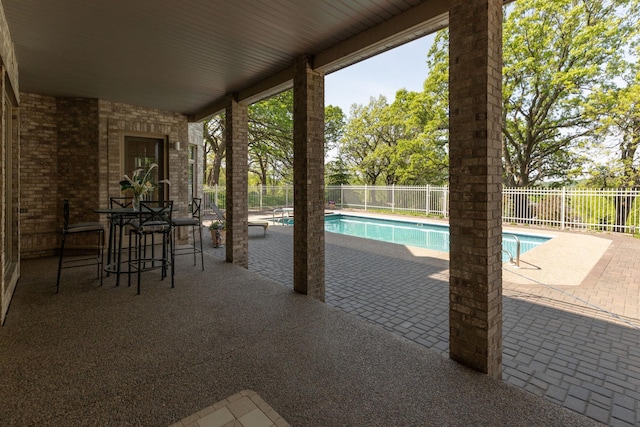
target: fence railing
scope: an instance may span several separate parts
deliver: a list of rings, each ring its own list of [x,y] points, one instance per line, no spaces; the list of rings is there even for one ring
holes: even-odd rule
[[[563,229],[608,231],[633,233],[640,232],[640,189],[513,188],[503,188],[502,217],[504,222],[516,224],[524,224]],[[449,190],[447,186],[326,186],[325,191],[325,203],[339,208],[381,212],[414,214],[447,218],[449,213]],[[293,186],[250,186],[248,190],[250,210],[266,210],[285,207],[293,207]],[[213,202],[223,209],[226,205],[224,186],[205,190],[204,201],[206,208]]]

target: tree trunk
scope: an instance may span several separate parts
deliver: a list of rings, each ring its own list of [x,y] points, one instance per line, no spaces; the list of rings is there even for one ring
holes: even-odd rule
[[[627,219],[630,213],[636,196],[632,193],[628,193],[623,193],[615,195],[615,222],[614,231],[619,232],[626,232],[626,227]]]

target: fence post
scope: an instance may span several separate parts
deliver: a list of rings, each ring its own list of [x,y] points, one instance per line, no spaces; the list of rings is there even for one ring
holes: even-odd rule
[[[344,191],[344,184],[340,184],[340,208],[343,209]]]
[[[218,196],[219,186],[218,184],[215,185],[214,196],[214,203],[217,205],[215,206],[219,206],[218,200]]]
[[[443,209],[443,215],[446,219],[448,216],[448,211],[447,207],[448,205],[448,201],[449,187],[447,186],[445,186],[443,192],[443,202],[444,200],[442,211]]]
[[[566,191],[566,187],[562,186],[561,199],[561,214],[560,218],[561,224],[561,229],[564,230],[565,228],[565,203]]]
[[[396,212],[395,211],[395,184],[392,184],[392,201],[391,199],[392,213]]]
[[[426,189],[426,202],[425,206],[426,210],[426,215],[428,216],[430,213],[430,186],[431,185],[427,184]]]
[[[260,211],[262,211],[263,205],[263,185],[261,182],[258,186],[259,196],[259,207]]]
[[[364,187],[364,207],[365,213],[367,210],[367,200],[368,196],[367,189],[367,184],[365,184]]]

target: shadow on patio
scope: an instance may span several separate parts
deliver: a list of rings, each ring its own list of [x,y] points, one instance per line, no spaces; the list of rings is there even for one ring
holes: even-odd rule
[[[175,290],[153,273],[145,273],[142,294],[136,297],[134,287],[113,287],[113,278],[106,279],[104,287],[99,287],[91,269],[65,270],[59,296],[54,294],[56,258],[23,261],[23,276],[16,291],[5,326],[0,329],[0,368],[4,375],[0,388],[0,425],[169,425],[242,390],[254,390],[292,426],[372,425],[592,425],[592,421],[507,384],[466,369],[436,353],[326,305],[297,294],[265,278],[205,254],[206,271],[190,266],[190,257],[182,257],[177,268]]]

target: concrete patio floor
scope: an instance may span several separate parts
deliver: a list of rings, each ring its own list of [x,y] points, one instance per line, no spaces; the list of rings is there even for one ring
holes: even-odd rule
[[[593,420],[512,385],[469,370],[425,346],[388,332],[387,327],[371,323],[335,307],[336,301],[347,300],[340,292],[359,294],[362,290],[346,287],[348,277],[376,287],[375,281],[393,289],[408,261],[378,246],[373,250],[358,240],[328,237],[328,267],[337,269],[334,252],[338,246],[354,255],[344,260],[343,269],[324,304],[307,298],[265,276],[231,265],[210,254],[205,255],[205,272],[191,265],[190,257],[179,258],[174,289],[155,272],[145,273],[141,296],[136,296],[134,287],[114,286],[113,276],[99,287],[92,268],[64,271],[60,294],[55,294],[56,259],[48,258],[22,261],[23,272],[4,326],[0,328],[0,425],[169,425],[190,418],[218,402],[251,390],[292,426],[351,426],[484,425],[488,426],[595,425]],[[256,266],[258,246],[285,253],[292,229],[271,227],[266,238],[250,235],[252,270]],[[421,274],[421,283],[431,281],[446,289],[446,264],[435,262],[435,268]],[[375,256],[371,262],[386,260],[377,270],[392,270],[383,274],[352,267],[353,262]],[[274,259],[263,262],[275,271],[287,270]],[[408,294],[404,298],[422,304],[419,296]],[[389,299],[384,305],[397,310]],[[327,280],[337,279],[333,272]]]

